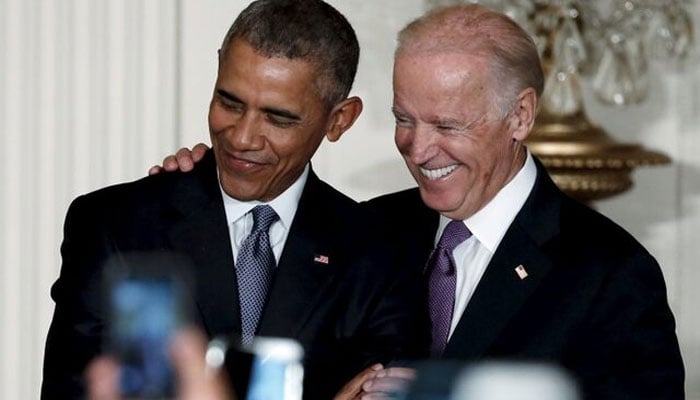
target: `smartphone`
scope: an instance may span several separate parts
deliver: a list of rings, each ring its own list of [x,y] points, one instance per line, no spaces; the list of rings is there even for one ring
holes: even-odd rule
[[[210,342],[207,353],[207,362],[210,367],[219,368],[225,368],[237,399],[242,400],[301,400],[303,389],[303,348],[296,340],[285,338],[257,337],[251,345],[245,346],[238,345],[236,340],[217,338]]]
[[[171,265],[175,259],[158,254],[140,254],[120,257],[119,265],[110,267],[108,301],[110,313],[109,321],[110,345],[111,352],[117,357],[120,367],[119,389],[123,397],[154,398],[174,397],[175,393],[175,375],[170,361],[169,348],[173,334],[189,321],[189,310],[187,305],[181,265]]]

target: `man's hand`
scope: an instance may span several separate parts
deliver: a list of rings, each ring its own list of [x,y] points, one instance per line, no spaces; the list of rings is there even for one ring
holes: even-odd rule
[[[185,147],[178,150],[175,155],[170,155],[164,158],[161,166],[156,165],[150,168],[148,172],[149,175],[153,175],[165,171],[169,172],[179,170],[183,172],[187,172],[193,169],[195,163],[199,162],[209,148],[206,144],[198,143],[191,150]]]
[[[378,371],[372,379],[367,380],[362,386],[362,390],[364,393],[361,397],[362,400],[379,400],[396,399],[396,394],[405,393],[409,387],[416,377],[416,373],[414,369],[401,367],[394,367]]]
[[[408,389],[411,383],[415,380],[416,374],[415,370],[409,368],[397,367],[383,369],[379,363],[364,370],[344,386],[333,399],[336,400],[382,400],[393,399],[397,393],[405,393]]]
[[[382,364],[375,364],[362,371],[350,381],[344,385],[336,395],[333,400],[348,400],[361,399],[363,394],[362,387],[364,383],[374,378],[378,371],[384,370]]]

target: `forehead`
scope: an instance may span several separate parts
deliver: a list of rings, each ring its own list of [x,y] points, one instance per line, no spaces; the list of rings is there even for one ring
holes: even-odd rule
[[[218,74],[218,85],[233,85],[240,86],[254,90],[261,90],[284,93],[288,92],[293,95],[316,93],[316,77],[319,71],[316,64],[308,60],[265,55],[259,52],[244,40],[237,39],[232,41],[228,48],[221,56]]]
[[[393,81],[394,85],[394,102],[397,107],[415,107],[421,109],[441,109],[446,112],[452,108],[461,109],[482,110],[486,108],[494,89],[490,78],[488,58],[482,56],[466,53],[453,53],[423,53],[415,55],[398,55],[395,60]]]

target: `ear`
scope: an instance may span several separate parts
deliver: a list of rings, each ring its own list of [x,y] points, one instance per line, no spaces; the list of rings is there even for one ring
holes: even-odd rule
[[[363,107],[362,100],[358,97],[350,97],[335,105],[331,111],[326,136],[330,142],[334,142],[341,138],[343,133],[351,127],[362,111]]]
[[[527,138],[534,124],[537,107],[537,96],[535,90],[532,88],[525,88],[519,95],[509,118],[510,120],[512,135],[513,140],[522,142]]]

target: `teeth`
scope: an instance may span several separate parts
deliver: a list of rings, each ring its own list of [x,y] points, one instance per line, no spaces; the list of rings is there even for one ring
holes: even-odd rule
[[[429,179],[434,180],[439,179],[449,174],[457,168],[457,165],[451,165],[446,167],[435,169],[426,169],[421,167],[420,170],[421,174]]]

